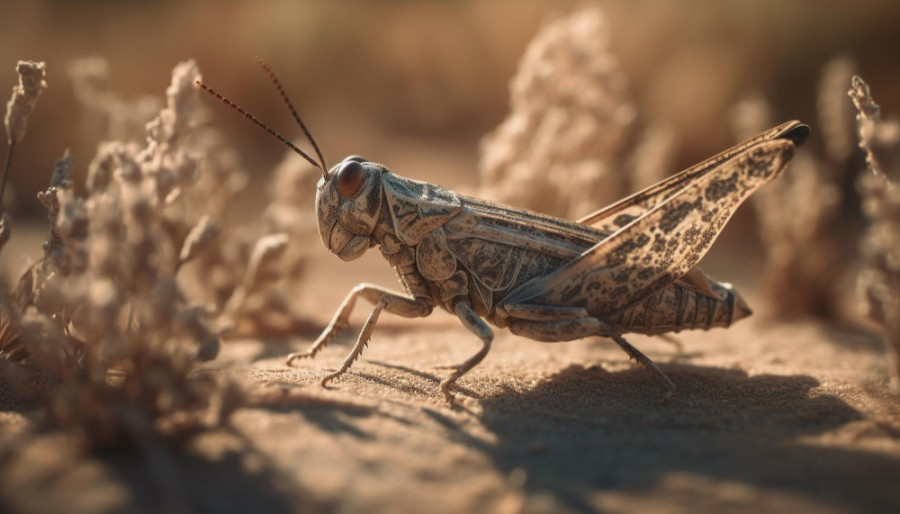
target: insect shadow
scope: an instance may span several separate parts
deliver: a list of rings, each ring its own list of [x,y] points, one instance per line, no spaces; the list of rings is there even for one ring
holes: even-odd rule
[[[504,473],[525,477],[521,487],[526,498],[554,505],[550,510],[596,511],[598,493],[610,491],[640,499],[654,494],[661,501],[680,501],[686,496],[695,508],[727,510],[735,499],[667,490],[669,477],[678,476],[703,484],[710,493],[709,480],[746,483],[761,490],[794,493],[828,503],[842,504],[853,510],[896,511],[900,501],[888,476],[900,476],[900,460],[874,452],[836,449],[801,442],[801,438],[827,432],[864,417],[840,398],[812,392],[819,382],[810,376],[747,375],[744,371],[676,364],[664,367],[679,385],[679,392],[666,406],[659,403],[652,378],[637,370],[609,372],[597,367],[570,366],[526,390],[507,389],[481,400],[483,425],[497,435],[498,444],[480,447]]]
[[[440,384],[441,378],[435,374],[422,371],[406,366],[374,360],[367,360],[368,363],[385,369],[398,371],[409,374],[434,384]],[[394,388],[404,392],[415,394],[420,394],[423,392],[420,388],[413,386],[404,386],[383,378],[367,373],[359,373],[360,376],[369,380],[380,383],[381,385]],[[477,392],[469,388],[462,386],[458,386],[458,391],[472,397],[477,396]]]
[[[283,413],[297,413],[303,417],[305,422],[310,423],[325,431],[335,434],[346,434],[362,440],[373,441],[377,439],[377,435],[360,428],[360,420],[372,417],[385,418],[403,425],[412,425],[409,419],[392,414],[374,405],[350,399],[312,393],[304,386],[298,386],[295,382],[276,380],[268,381],[267,387],[261,390],[248,401],[247,407]],[[373,380],[373,376],[359,376],[364,380]]]

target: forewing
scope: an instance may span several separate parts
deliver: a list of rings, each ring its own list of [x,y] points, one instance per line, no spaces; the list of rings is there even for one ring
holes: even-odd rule
[[[516,278],[522,280],[523,275],[548,274],[556,269],[557,265],[574,259],[610,235],[598,230],[565,220],[468,197],[461,197],[462,211],[444,224],[448,247],[457,259],[476,277],[481,285],[493,291],[502,291],[513,285]],[[695,268],[678,281],[682,286],[718,299],[703,271]],[[516,264],[524,254],[527,262]],[[511,273],[517,268],[521,270],[516,274]],[[543,257],[528,257],[537,254]]]
[[[562,267],[555,273],[527,282],[507,295],[500,304],[537,303],[561,306],[583,306],[594,315],[605,315],[617,312],[678,279],[694,267],[710,247],[739,204],[765,183],[779,175],[796,151],[794,143],[786,139],[774,139],[753,144],[695,177],[672,195]]]
[[[562,263],[574,259],[607,235],[598,231],[567,221],[523,210],[515,209],[472,198],[462,197],[462,209],[458,215],[447,221],[443,227],[446,235],[447,246],[459,261],[490,291],[503,291],[513,286],[522,266],[536,259],[535,255],[547,256],[546,262]]]
[[[763,142],[772,140],[801,125],[799,121],[792,121],[780,125],[685,170],[662,181],[578,220],[579,223],[586,224],[606,232],[612,233],[645,214],[651,209],[680,192],[681,190],[717,169],[721,164],[748,149]]]

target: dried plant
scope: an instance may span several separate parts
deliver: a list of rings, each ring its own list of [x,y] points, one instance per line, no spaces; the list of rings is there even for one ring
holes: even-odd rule
[[[869,173],[863,173],[858,178],[857,189],[862,199],[862,209],[869,225],[861,241],[860,248],[863,258],[863,267],[858,278],[858,287],[862,306],[867,316],[882,326],[887,340],[893,388],[900,393],[900,187],[900,120],[882,120],[879,106],[872,97],[869,86],[858,76],[854,76],[849,94],[858,112],[859,146],[866,152]]]
[[[28,116],[34,108],[41,93],[47,86],[45,79],[46,71],[45,62],[19,61],[16,66],[16,70],[19,77],[19,84],[13,88],[12,96],[8,103],[4,123],[7,136],[7,150],[0,182],[0,203],[4,199],[15,145],[21,141],[26,133]],[[0,222],[0,250],[11,237],[11,222],[6,212],[2,212],[2,222]]]
[[[11,222],[9,217],[7,213],[3,212],[0,216],[0,252],[11,237]]]
[[[0,202],[3,201],[10,169],[13,150],[16,144],[21,141],[25,134],[27,126],[27,119],[36,104],[38,98],[47,85],[45,79],[46,67],[44,62],[18,61],[16,68],[19,78],[19,84],[13,88],[12,96],[7,105],[7,110],[4,120],[8,145],[0,186]],[[24,357],[25,353],[21,347],[15,324],[19,313],[5,290],[0,292],[0,355],[17,359]],[[11,220],[6,211],[0,213],[0,252],[12,236]],[[27,303],[27,299],[20,298],[19,306]]]
[[[194,286],[204,290],[203,296],[213,302],[218,315],[217,330],[227,336],[253,336],[305,332],[318,329],[319,325],[298,312],[289,297],[304,267],[306,252],[300,249],[300,240],[295,240],[290,246],[289,251],[279,252],[274,263],[270,263],[265,275],[253,273],[255,248],[268,244],[272,235],[280,233],[285,227],[264,227],[265,235],[260,239],[257,226],[249,230],[242,230],[229,223],[228,211],[238,193],[244,189],[248,181],[246,174],[241,170],[236,152],[226,143],[218,130],[202,125],[193,130],[189,141],[179,143],[196,155],[203,155],[202,170],[188,187],[181,187],[172,193],[179,201],[175,213],[182,216],[185,209],[194,213],[194,235],[200,236],[199,230],[206,224],[206,230],[215,231],[212,224],[221,228],[218,244],[208,244],[188,251],[196,256],[197,266],[191,267],[188,273],[195,275],[188,279]],[[273,205],[283,205],[284,190],[275,187]],[[188,248],[197,244],[186,234]],[[196,219],[196,213],[204,213],[208,220]],[[248,283],[248,274],[259,281]],[[213,232],[208,232],[205,237],[212,237]]]
[[[281,163],[276,167],[274,179],[270,189],[271,201],[265,212],[265,231],[270,242],[277,242],[277,267],[271,266],[261,278],[268,277],[263,282],[246,289],[246,277],[229,299],[225,312],[239,304],[243,326],[235,326],[235,333],[257,332],[273,332],[294,333],[317,332],[321,326],[297,312],[291,297],[302,287],[302,281],[310,248],[308,242],[318,237],[317,226],[314,218],[308,214],[314,210],[314,198],[307,193],[314,188],[322,173],[293,152],[287,152]],[[259,265],[252,264],[264,240],[260,240],[252,251],[247,273]],[[273,276],[272,270],[279,272]]]
[[[213,303],[209,310],[219,317],[217,330],[227,330],[228,334],[256,335],[300,329],[307,330],[316,326],[294,310],[285,291],[302,269],[305,253],[291,253],[290,262],[278,267],[278,273],[286,269],[282,280],[269,280],[264,288],[260,283],[249,294],[241,286],[258,233],[236,227],[233,214],[229,217],[229,208],[248,182],[235,151],[224,140],[220,132],[206,123],[205,110],[196,100],[193,81],[196,77],[186,63],[175,70],[172,86],[166,91],[165,108],[147,124],[148,145],[112,140],[100,144],[98,153],[88,169],[87,189],[92,192],[104,189],[113,178],[115,171],[134,176],[141,172],[154,174],[157,194],[151,201],[151,207],[163,210],[166,228],[175,246],[182,248],[176,266],[180,279],[188,285],[194,295]],[[147,118],[147,107],[160,103],[144,99],[130,105],[108,89],[109,66],[101,57],[77,60],[69,68],[76,87],[76,95],[94,117],[103,119],[107,129],[102,135],[113,137],[127,137],[138,122]],[[237,293],[247,295],[245,308],[220,315],[228,302]]]
[[[283,162],[276,167],[274,180],[270,189],[271,200],[265,212],[262,238],[248,232],[232,231],[228,242],[212,246],[199,256],[197,268],[203,271],[202,279],[210,288],[211,295],[220,313],[217,324],[219,332],[227,336],[253,336],[315,332],[321,328],[319,323],[298,312],[292,297],[301,286],[300,282],[306,267],[310,238],[318,237],[315,222],[309,215],[313,208],[309,192],[322,174],[292,152],[288,152]],[[207,197],[223,197],[222,191],[207,190]],[[208,152],[217,155],[223,155],[217,148]],[[217,164],[216,169],[227,169]]]
[[[7,111],[4,121],[9,144],[13,145],[21,141],[25,134],[27,127],[27,119],[36,104],[37,100],[42,92],[47,86],[45,79],[46,73],[46,66],[44,62],[18,61],[16,68],[19,77],[19,84],[13,88],[13,94],[7,105]]]
[[[495,131],[483,139],[480,166],[485,195],[500,201],[558,216],[578,217],[625,196],[634,187],[629,180],[629,172],[638,167],[642,176],[637,182],[652,182],[664,173],[651,166],[666,166],[671,152],[671,142],[660,130],[647,136],[641,150],[647,157],[629,157],[628,153],[635,140],[636,108],[627,100],[626,81],[608,47],[609,31],[606,20],[599,9],[589,8],[549,24],[533,39],[520,62],[518,73],[510,83],[511,113]]]
[[[145,135],[145,124],[157,114],[163,105],[160,98],[149,94],[132,101],[127,101],[111,89],[111,70],[108,61],[101,57],[86,57],[72,61],[68,67],[68,75],[73,84],[75,96],[84,111],[82,118],[85,124],[85,132],[93,138],[98,132],[103,139],[125,141],[141,138]]]
[[[51,370],[59,382],[50,395],[47,417],[60,426],[81,428],[91,445],[101,446],[128,441],[143,444],[160,436],[176,437],[223,421],[237,407],[240,395],[234,385],[194,372],[196,362],[216,358],[222,333],[258,335],[273,330],[309,330],[317,327],[296,312],[283,286],[301,275],[305,253],[301,251],[292,256],[288,273],[284,273],[284,259],[291,249],[291,235],[314,230],[298,215],[291,222],[270,214],[265,237],[236,229],[227,210],[247,182],[236,157],[216,131],[205,126],[195,84],[201,75],[194,61],[176,65],[163,109],[146,126],[146,144],[116,140],[102,141],[88,168],[85,198],[75,196],[71,176],[75,161],[68,151],[56,164],[48,188],[37,196],[47,209],[50,231],[42,258],[24,273],[11,298],[3,296],[0,329],[0,355],[29,369]],[[72,67],[82,73],[81,98],[113,118],[122,105],[112,93],[96,91],[108,71],[95,60]],[[302,170],[292,164],[283,166],[278,178],[283,183]],[[274,205],[286,209],[290,193],[278,187]],[[2,218],[0,237],[8,233],[8,218]]]
[[[188,60],[175,68],[165,107],[147,127],[147,147],[118,142],[103,143],[89,168],[86,198],[75,196],[71,177],[74,161],[68,152],[55,166],[48,189],[37,196],[47,209],[51,230],[44,248],[45,256],[22,276],[13,301],[7,301],[3,334],[12,334],[3,354],[23,362],[26,367],[53,371],[60,381],[50,394],[47,413],[50,420],[61,426],[80,428],[91,445],[102,446],[128,441],[141,444],[160,435],[177,436],[224,421],[238,404],[237,388],[220,380],[193,372],[197,361],[213,359],[219,351],[219,338],[210,326],[215,312],[191,301],[176,279],[178,268],[205,250],[215,238],[214,223],[185,204],[203,158],[188,145],[198,104],[194,81],[200,78],[196,64]]]
[[[824,156],[815,156],[809,151],[800,152],[793,162],[789,173],[755,195],[753,199],[765,252],[766,267],[764,289],[770,316],[785,318],[808,316],[830,319],[840,317],[842,277],[846,272],[851,257],[840,235],[843,214],[847,209],[842,190],[852,167],[847,143],[852,137],[852,121],[842,88],[834,85],[845,84],[853,70],[853,62],[846,58],[838,58],[827,64],[823,71],[818,101],[819,121],[827,150]],[[759,98],[750,98],[737,105],[732,114],[732,121],[737,140],[742,140],[771,125],[774,120],[768,102]]]

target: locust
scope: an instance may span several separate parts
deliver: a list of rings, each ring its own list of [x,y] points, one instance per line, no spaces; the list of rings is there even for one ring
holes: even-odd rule
[[[781,175],[811,129],[797,120],[782,124],[575,222],[459,194],[445,187],[400,176],[383,165],[354,155],[329,168],[319,147],[270,68],[259,60],[315,151],[315,159],[230,100],[198,81],[198,85],[302,156],[323,174],[316,186],[316,217],[322,245],[344,261],[353,261],[375,246],[396,272],[404,289],[403,293],[365,282],[351,290],[323,332],[306,351],[288,354],[285,365],[316,356],[348,325],[351,313],[360,298],[374,306],[340,368],[321,379],[322,387],[345,374],[362,354],[383,311],[407,318],[425,318],[437,307],[450,312],[481,342],[481,349],[462,363],[445,367],[452,371],[439,384],[445,401],[453,405],[456,382],[486,358],[491,348],[495,327],[541,342],[564,342],[595,336],[611,339],[633,359],[653,372],[665,383],[667,399],[675,391],[675,384],[656,364],[622,336],[627,333],[661,335],[688,329],[727,327],[753,312],[730,284],[710,279],[697,265],[741,203],[763,185]]]

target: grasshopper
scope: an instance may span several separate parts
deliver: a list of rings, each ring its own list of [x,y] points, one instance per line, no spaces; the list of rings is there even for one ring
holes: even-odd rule
[[[444,398],[452,404],[455,383],[487,356],[494,336],[490,324],[538,341],[561,342],[596,336],[612,339],[634,360],[651,370],[665,382],[669,398],[676,386],[651,360],[622,337],[627,332],[656,335],[688,329],[724,328],[753,313],[730,284],[714,281],[695,267],[738,207],[751,193],[781,174],[811,130],[799,121],[789,121],[575,222],[460,195],[444,187],[395,175],[386,166],[352,155],[329,169],[319,148],[267,64],[259,60],[317,154],[317,161],[260,121],[204,84],[197,84],[291,148],[323,173],[316,190],[316,217],[323,246],[345,261],[355,260],[375,246],[397,273],[406,293],[396,292],[366,282],[355,287],[342,303],[326,328],[307,351],[289,354],[286,364],[318,355],[345,326],[359,297],[374,305],[351,350],[338,370],[320,380],[323,386],[344,374],[364,351],[382,311],[409,318],[427,317],[437,306],[454,314],[482,343],[480,351],[456,366],[439,385]]]

